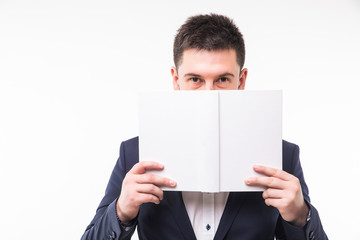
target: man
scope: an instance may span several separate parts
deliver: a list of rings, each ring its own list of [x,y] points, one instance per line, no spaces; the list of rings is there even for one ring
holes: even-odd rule
[[[173,180],[147,173],[148,170],[163,170],[164,166],[155,162],[138,162],[138,137],[126,141],[121,144],[119,157],[108,184],[105,195],[98,208],[95,216],[81,239],[130,239],[137,225],[139,239],[275,239],[327,239],[316,210],[311,204],[299,159],[299,149],[296,145],[283,141],[283,170],[260,166],[254,166],[254,171],[261,173],[265,176],[245,179],[246,184],[263,186],[267,189],[263,192],[219,193],[215,194],[180,192],[162,192],[161,186],[173,187],[177,185]],[[232,89],[244,90],[248,71],[244,68],[245,50],[242,35],[232,21],[224,16],[212,14],[191,17],[179,29],[174,42],[174,66],[171,70],[174,90],[213,90]]]

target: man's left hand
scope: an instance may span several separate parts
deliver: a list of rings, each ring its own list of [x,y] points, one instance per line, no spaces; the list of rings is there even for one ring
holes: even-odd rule
[[[265,200],[265,205],[272,206],[278,209],[283,219],[287,221],[296,226],[301,227],[306,224],[306,219],[309,209],[307,205],[304,200],[300,183],[298,178],[282,170],[259,165],[252,166],[255,171],[266,176],[251,177],[245,180],[246,185],[250,185],[262,186],[266,188],[262,195]]]

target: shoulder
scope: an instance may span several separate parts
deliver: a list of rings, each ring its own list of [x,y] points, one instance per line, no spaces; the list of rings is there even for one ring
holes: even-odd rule
[[[296,144],[289,142],[285,140],[282,140],[283,154],[292,154],[295,150],[299,150],[299,146]]]
[[[128,172],[135,164],[139,162],[139,148],[138,137],[134,137],[134,138],[129,139],[122,142],[120,148],[120,155],[118,163],[124,166],[125,171]]]
[[[298,166],[299,164],[299,146],[293,143],[283,140],[282,143],[282,148],[283,166],[283,170],[284,170],[290,173],[293,173]]]
[[[129,139],[122,142],[123,147],[124,147],[129,150],[134,150],[138,151],[138,137],[134,137],[134,138]]]

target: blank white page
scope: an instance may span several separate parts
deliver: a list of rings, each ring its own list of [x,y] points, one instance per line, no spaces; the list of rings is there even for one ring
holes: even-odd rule
[[[219,91],[220,125],[220,191],[258,191],[263,189],[259,187],[247,186],[244,182],[245,178],[258,175],[253,171],[252,167],[255,163],[282,169],[282,91],[246,91]]]
[[[174,91],[172,92],[144,92],[139,95],[139,153],[140,161],[155,161],[163,163],[166,168],[162,171],[153,171],[152,173],[159,175],[168,177],[177,181],[177,187],[164,190],[192,191],[218,192],[219,188],[218,181],[219,177],[218,164],[219,151],[218,112],[218,96],[217,92],[209,91]]]

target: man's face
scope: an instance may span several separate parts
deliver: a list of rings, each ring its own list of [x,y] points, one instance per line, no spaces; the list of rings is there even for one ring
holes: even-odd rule
[[[247,73],[247,69],[245,67],[240,73],[240,67],[236,60],[236,53],[234,49],[211,51],[192,49],[184,50],[182,61],[178,68],[172,67],[171,72],[173,79],[173,86],[175,90],[243,90],[245,87]]]

